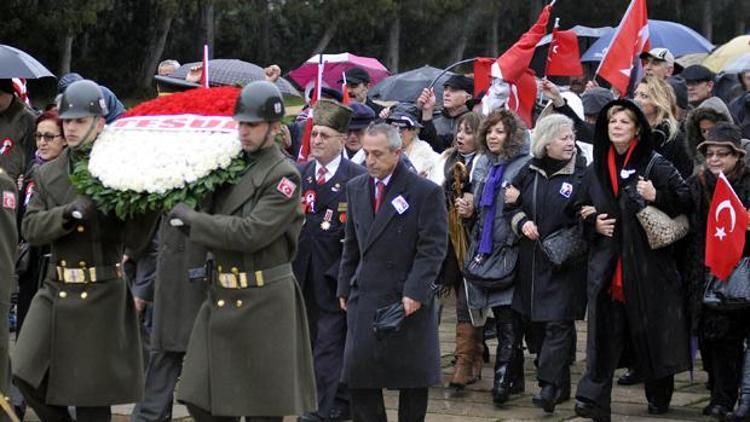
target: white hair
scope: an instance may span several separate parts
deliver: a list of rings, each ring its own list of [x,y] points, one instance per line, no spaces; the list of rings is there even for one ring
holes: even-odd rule
[[[540,159],[546,157],[546,146],[552,143],[564,128],[574,128],[574,122],[568,117],[561,114],[555,113],[538,120],[533,133],[532,150],[533,156]]]
[[[385,135],[388,141],[389,150],[394,151],[402,147],[402,141],[399,132],[396,128],[391,125],[384,123],[377,123],[369,126],[366,130],[366,134],[370,136]]]

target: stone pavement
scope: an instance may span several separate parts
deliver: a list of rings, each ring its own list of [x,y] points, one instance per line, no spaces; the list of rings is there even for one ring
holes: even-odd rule
[[[573,410],[574,399],[557,406],[554,414],[547,415],[540,409],[533,406],[530,398],[538,389],[535,380],[533,356],[526,356],[526,392],[512,397],[501,409],[492,403],[490,393],[493,377],[492,362],[485,365],[481,381],[458,393],[446,387],[451,371],[451,363],[455,333],[455,311],[450,299],[444,308],[440,333],[444,386],[431,388],[427,422],[481,422],[504,421],[586,421],[576,417]],[[711,419],[701,415],[701,410],[708,402],[708,393],[704,386],[706,375],[701,371],[696,371],[692,382],[688,373],[679,374],[676,378],[675,392],[672,401],[672,410],[667,414],[655,417],[648,414],[642,385],[627,387],[615,386],[613,393],[613,421],[706,421]],[[585,322],[578,322],[578,334],[577,358],[572,370],[573,390],[584,369],[585,359]],[[396,421],[398,395],[397,391],[386,391],[385,396],[389,420]],[[113,411],[115,421],[127,422],[132,406],[114,406]],[[174,419],[190,420],[183,405],[174,405]],[[494,353],[496,343],[493,339],[488,344]],[[29,414],[25,420],[38,420],[35,415]],[[293,422],[296,418],[288,417],[284,422]]]

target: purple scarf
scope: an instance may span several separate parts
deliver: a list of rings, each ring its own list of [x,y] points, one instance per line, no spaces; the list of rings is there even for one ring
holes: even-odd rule
[[[493,229],[496,212],[496,199],[499,189],[502,185],[502,181],[505,169],[504,162],[493,165],[487,178],[481,196],[479,206],[486,210],[479,242],[478,252],[482,254],[491,254],[493,246]]]

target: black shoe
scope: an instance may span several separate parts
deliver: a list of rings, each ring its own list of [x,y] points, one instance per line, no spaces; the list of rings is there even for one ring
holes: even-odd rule
[[[726,415],[725,421],[734,422],[750,422],[750,395],[744,393],[740,399],[739,404],[736,410]]]
[[[628,368],[626,372],[622,376],[618,378],[617,383],[619,385],[625,386],[634,385],[643,382],[639,378],[635,370]]]
[[[730,413],[731,409],[729,409],[725,406],[718,404],[710,404],[703,408],[702,413],[703,415],[712,417],[720,420],[724,420],[728,413]]]
[[[324,422],[325,419],[322,417],[316,412],[307,412],[300,416],[297,420],[297,422]]]
[[[545,384],[538,393],[533,396],[532,401],[534,405],[543,409],[547,413],[553,413],[556,405],[558,401],[560,394],[560,389],[556,388],[553,384]]]
[[[660,405],[652,403],[648,403],[648,412],[649,414],[658,415],[667,413],[670,409],[669,405]]]
[[[610,411],[590,402],[581,400],[576,400],[575,408],[574,409],[576,415],[583,418],[592,419],[596,422],[611,422],[611,416]]]
[[[495,373],[492,392],[493,402],[498,405],[505,403],[508,399],[510,394],[510,388],[508,378],[508,365],[504,364],[499,366]]]
[[[329,413],[327,421],[330,422],[338,422],[342,421],[351,420],[350,408],[333,407]]]

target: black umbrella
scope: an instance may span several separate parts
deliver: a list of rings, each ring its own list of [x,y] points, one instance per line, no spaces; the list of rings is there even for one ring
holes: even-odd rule
[[[251,82],[265,80],[265,70],[261,67],[251,63],[235,59],[215,59],[209,61],[209,86],[217,86],[238,85],[243,86]],[[193,63],[188,63],[181,66],[171,74],[167,76],[154,76],[157,81],[185,88],[195,88],[199,86],[199,83],[185,81],[185,78],[191,68],[202,65],[202,61]],[[283,94],[301,97],[301,95],[285,78],[279,78],[276,84],[279,89]]]
[[[38,61],[30,55],[19,49],[6,45],[0,44],[0,79],[20,78],[31,79],[35,79],[47,77],[56,77],[51,72]]]
[[[437,76],[438,78],[434,84],[435,94],[439,102],[442,97],[443,83],[451,76],[456,74],[451,72],[447,72],[441,75],[444,70],[427,65],[420,68],[390,76],[383,80],[369,91],[370,98],[386,101],[415,102],[421,93],[423,89],[428,87]]]

